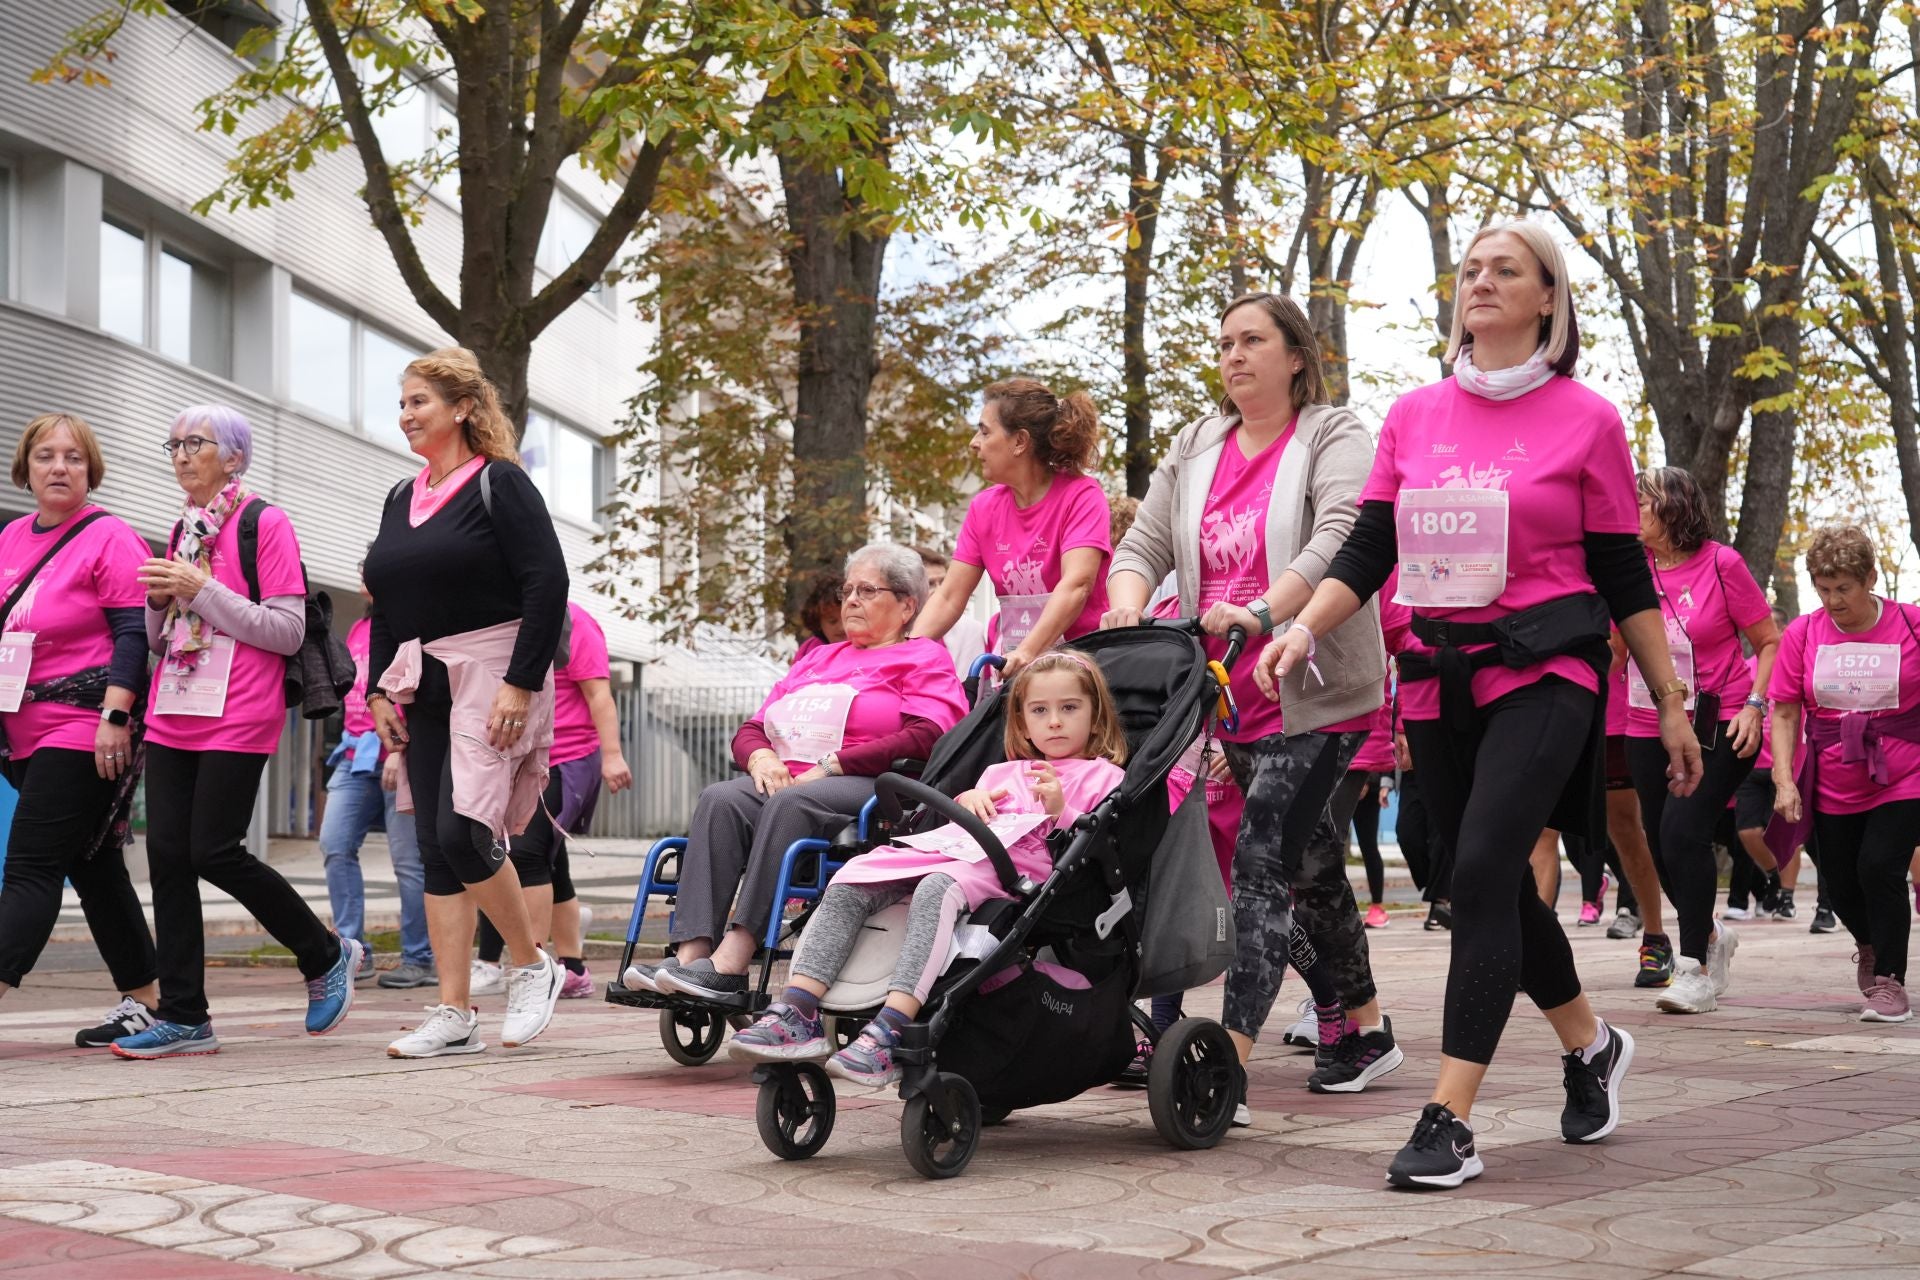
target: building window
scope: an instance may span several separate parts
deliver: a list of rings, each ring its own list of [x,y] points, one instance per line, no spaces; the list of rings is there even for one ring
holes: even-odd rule
[[[296,403],[344,423],[354,422],[355,400],[353,392],[353,318],[295,290],[292,295],[289,319],[290,358],[289,365],[289,397]]]
[[[530,410],[521,445],[523,464],[548,503],[551,513],[583,523],[596,523],[602,506],[604,445],[591,435],[538,410]]]
[[[590,241],[600,225],[600,218],[572,199],[556,192],[551,202],[548,218],[544,224],[536,255],[536,268],[550,279],[558,275],[574,262]],[[604,307],[611,308],[614,302],[613,292],[596,280],[589,294]]]
[[[251,33],[264,28],[270,30],[280,25],[271,3],[260,0],[166,0],[167,6],[233,49],[238,49]]]
[[[409,451],[408,441],[398,425],[401,377],[406,365],[424,353],[418,346],[394,338],[362,322],[360,329],[361,336],[360,381],[361,429],[370,439],[403,452]]]
[[[144,233],[111,219],[102,221],[100,244],[100,327],[106,331],[138,344],[145,344],[147,329],[147,245]]]
[[[156,277],[156,347],[164,354],[224,377],[230,373],[231,342],[230,291],[226,274],[169,246],[160,247]]]
[[[13,183],[12,170],[0,164],[0,298],[11,297],[12,227],[12,201]]]

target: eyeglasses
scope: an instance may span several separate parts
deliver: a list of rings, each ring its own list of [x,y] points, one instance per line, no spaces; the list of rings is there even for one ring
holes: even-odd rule
[[[855,600],[864,605],[882,593],[900,596],[900,592],[892,588],[863,583],[847,582],[841,587],[842,601]]]
[[[196,456],[202,447],[217,443],[206,438],[194,434],[177,440],[171,439],[165,442],[162,447],[170,459],[183,450],[189,458]]]

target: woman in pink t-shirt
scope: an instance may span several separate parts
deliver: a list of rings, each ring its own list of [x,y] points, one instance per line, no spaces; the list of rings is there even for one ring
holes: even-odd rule
[[[1061,641],[1095,631],[1106,608],[1105,569],[1111,554],[1109,505],[1099,482],[1087,473],[1096,460],[1101,432],[1091,398],[1083,390],[1060,398],[1035,379],[1017,378],[991,384],[985,391],[980,423],[970,444],[988,485],[969,504],[946,577],[915,625],[915,636],[940,640],[959,618],[984,573],[991,581],[1001,606],[996,651],[1006,655],[1005,679]]]
[[[299,649],[305,632],[305,580],[297,539],[285,513],[253,496],[244,479],[254,442],[244,416],[222,404],[182,409],[164,445],[187,501],[164,558],[148,559],[137,572],[146,594],[148,636],[159,660],[153,673],[147,720],[147,839],[160,974],[159,1020],[150,1028],[112,1043],[115,1055],[142,1059],[218,1052],[205,991],[200,881],[207,881],[240,903],[294,956],[308,987],[307,1032],[325,1035],[346,1017],[366,951],[360,943],[334,935],[283,877],[245,844],[262,773],[286,723],[285,658]],[[248,507],[260,502],[257,547],[250,558],[239,537]]]
[[[1396,598],[1413,607],[1413,631],[1436,651],[1431,662],[1399,661],[1401,714],[1427,799],[1454,852],[1452,960],[1445,1000],[1441,1070],[1432,1098],[1388,1173],[1395,1186],[1453,1188],[1482,1173],[1468,1116],[1522,983],[1566,1047],[1563,1138],[1597,1142],[1619,1123],[1619,1085],[1633,1054],[1632,1038],[1598,1019],[1583,992],[1565,934],[1528,874],[1530,852],[1544,826],[1601,837],[1602,682],[1608,667],[1608,614],[1653,685],[1675,793],[1689,793],[1700,780],[1700,754],[1665,647],[1658,602],[1638,540],[1632,463],[1614,406],[1572,379],[1580,348],[1565,263],[1554,239],[1535,224],[1517,222],[1483,228],[1468,242],[1457,276],[1459,293],[1448,357],[1454,376],[1401,397],[1388,412],[1358,521],[1318,591],[1260,665],[1263,676],[1287,678],[1312,663],[1330,630],[1348,620],[1398,570]]]
[[[1318,1003],[1342,1005],[1360,1029],[1307,1082],[1314,1091],[1356,1092],[1403,1060],[1377,999],[1363,930],[1345,871],[1344,820],[1330,816],[1327,805],[1381,702],[1386,668],[1377,615],[1371,608],[1331,639],[1316,681],[1290,680],[1281,690],[1260,690],[1252,671],[1274,625],[1305,603],[1350,528],[1370,449],[1367,430],[1352,410],[1330,404],[1317,341],[1304,311],[1292,299],[1259,292],[1234,299],[1222,313],[1218,338],[1219,373],[1228,392],[1219,409],[1188,426],[1171,443],[1113,560],[1106,627],[1138,624],[1156,586],[1174,572],[1180,616],[1201,619],[1210,657],[1222,657],[1231,627],[1244,628],[1248,644],[1230,678],[1239,720],[1216,733],[1245,799],[1232,873],[1237,952],[1227,972],[1222,1019],[1244,1064],[1279,992],[1296,920],[1330,976],[1314,993]]]
[[[1873,543],[1861,529],[1843,524],[1816,532],[1806,552],[1806,570],[1821,598],[1822,609],[1793,621],[1786,629],[1770,681],[1772,766],[1776,810],[1792,825],[1811,817],[1819,873],[1833,907],[1855,940],[1858,987],[1865,998],[1861,1021],[1902,1022],[1913,1016],[1904,984],[1911,924],[1905,892],[1910,859],[1920,840],[1920,609],[1876,595],[1877,558]],[[1794,759],[1803,726],[1808,748]]]
[[[1709,1013],[1727,989],[1738,938],[1731,926],[1713,919],[1717,891],[1715,832],[1738,786],[1750,772],[1764,733],[1765,701],[1742,655],[1742,636],[1754,647],[1761,690],[1770,676],[1779,640],[1768,602],[1739,554],[1710,537],[1711,520],[1703,493],[1689,472],[1672,467],[1644,471],[1636,480],[1641,531],[1678,676],[1689,684],[1689,710],[1702,745],[1704,777],[1690,796],[1670,796],[1666,783],[1667,753],[1660,740],[1660,718],[1638,666],[1628,665],[1628,758],[1648,843],[1678,922],[1679,952],[1671,985],[1656,998],[1657,1008],[1674,1013]]]
[[[88,499],[107,472],[97,440],[89,425],[74,415],[53,412],[33,419],[22,432],[12,463],[12,480],[32,494],[37,509],[0,529],[0,613],[6,615],[0,657],[0,708],[5,774],[18,793],[0,891],[0,996],[20,985],[43,951],[59,916],[63,879],[72,881],[121,1001],[99,1026],[78,1032],[77,1046],[100,1048],[151,1025],[158,999],[154,944],[123,859],[127,820],[144,755],[134,735],[146,673],[146,639],[136,570],[148,551],[133,530]]]
[[[780,864],[793,841],[832,835],[845,826],[874,794],[874,779],[901,758],[926,759],[938,737],[959,722],[967,707],[953,665],[940,641],[907,634],[928,595],[923,563],[911,548],[875,542],[851,554],[846,565],[841,614],[847,640],[810,651],[773,687],[760,709],[734,736],[733,757],[747,775],[711,785],[700,793],[682,862],[668,959],[659,966],[631,965],[621,977],[625,987],[723,1000],[745,994],[749,969],[774,910]]]

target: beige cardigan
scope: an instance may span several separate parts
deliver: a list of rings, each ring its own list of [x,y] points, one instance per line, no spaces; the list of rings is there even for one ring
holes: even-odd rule
[[[1359,495],[1374,459],[1374,445],[1358,417],[1346,407],[1313,404],[1301,410],[1294,440],[1284,451],[1277,471],[1266,524],[1267,566],[1291,568],[1316,589],[1356,520]],[[1200,578],[1199,518],[1228,434],[1239,419],[1211,413],[1185,428],[1175,439],[1155,473],[1131,529],[1113,553],[1109,576],[1128,570],[1157,585],[1170,570],[1176,573],[1182,616],[1195,616]],[[1282,715],[1288,736],[1318,730],[1371,712],[1382,704],[1386,667],[1377,600],[1369,600],[1353,618],[1317,642],[1316,663],[1325,683],[1315,682],[1303,663],[1282,682]],[[1276,631],[1289,620],[1276,619]]]

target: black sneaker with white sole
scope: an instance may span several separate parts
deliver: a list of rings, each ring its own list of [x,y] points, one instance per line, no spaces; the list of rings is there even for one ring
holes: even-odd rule
[[[1308,1088],[1315,1093],[1359,1093],[1374,1080],[1399,1068],[1405,1058],[1393,1039],[1390,1018],[1384,1018],[1381,1029],[1371,1033],[1350,1032],[1342,1038],[1330,1061],[1318,1067],[1308,1078]]]
[[[79,1031],[75,1036],[75,1046],[83,1048],[108,1048],[117,1039],[132,1036],[149,1029],[155,1025],[156,1018],[153,1010],[129,996],[123,998],[117,1006],[109,1012],[101,1025]]]
[[[1614,1131],[1620,1119],[1620,1085],[1632,1061],[1635,1043],[1629,1034],[1608,1024],[1608,1039],[1603,1050],[1590,1061],[1579,1051],[1564,1054],[1566,1103],[1562,1117],[1563,1140],[1569,1143],[1595,1143]]]
[[[1837,928],[1837,917],[1830,907],[1823,905],[1818,905],[1809,928],[1809,934],[1821,934],[1834,932]]]
[[[1472,1129],[1441,1103],[1429,1103],[1424,1107],[1410,1139],[1392,1161],[1387,1176],[1389,1185],[1410,1189],[1452,1189],[1481,1174],[1485,1168],[1476,1153]]]

